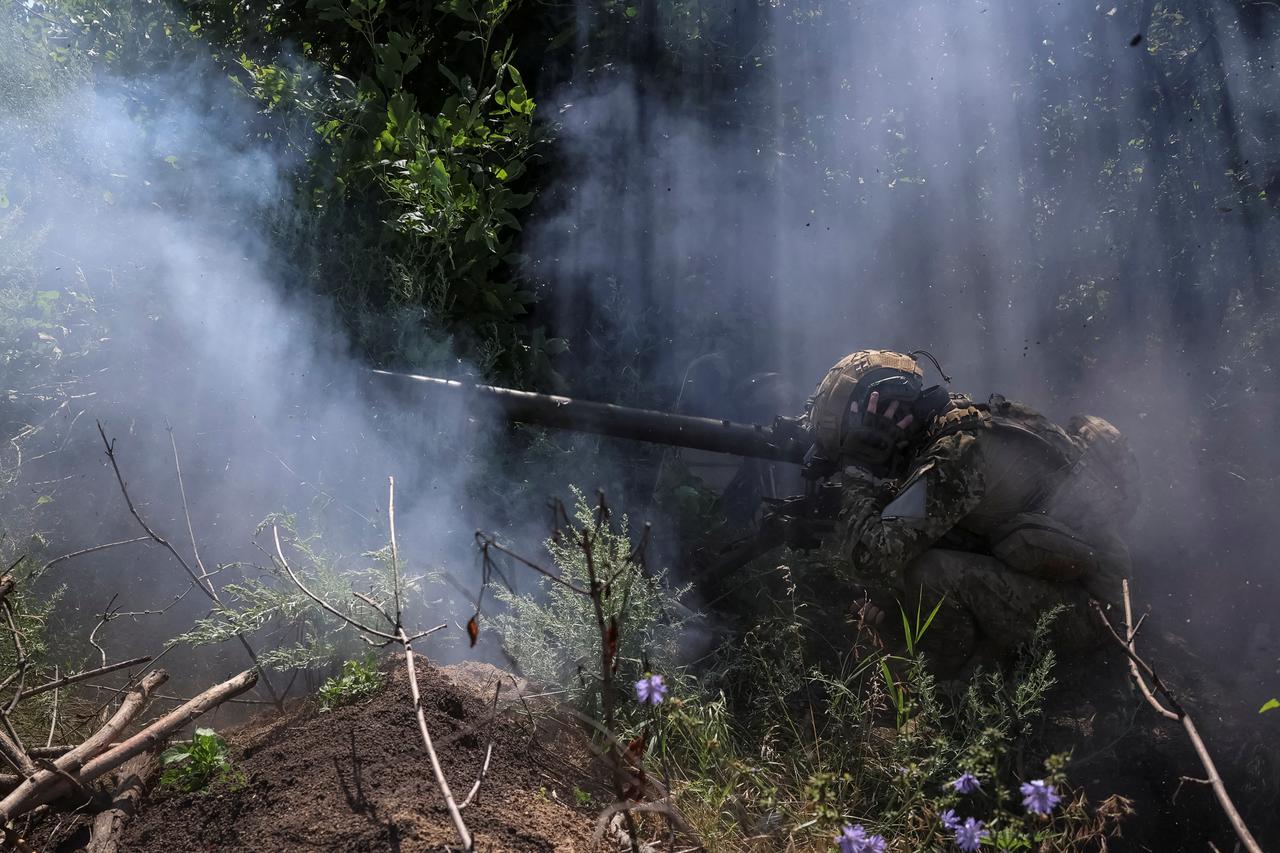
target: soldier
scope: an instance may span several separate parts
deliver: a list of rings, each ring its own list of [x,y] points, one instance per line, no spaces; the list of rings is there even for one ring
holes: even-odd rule
[[[860,350],[833,365],[810,402],[808,416],[818,454],[837,470],[843,486],[839,531],[843,557],[852,560],[854,579],[873,589],[889,586],[905,596],[900,601],[914,612],[918,595],[924,614],[943,603],[922,644],[940,672],[956,672],[983,650],[1004,652],[1030,639],[1040,614],[1058,605],[1066,606],[1052,628],[1057,649],[1087,649],[1100,638],[1089,600],[1118,601],[1120,580],[1128,574],[1128,553],[1119,534],[1136,507],[1137,464],[1123,437],[1108,421],[1091,416],[1073,418],[1065,430],[1023,405],[993,395],[985,404],[923,384],[923,372],[913,354]]]

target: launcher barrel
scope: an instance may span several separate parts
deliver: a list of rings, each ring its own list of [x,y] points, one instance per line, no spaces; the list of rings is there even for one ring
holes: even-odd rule
[[[799,464],[803,464],[809,445],[801,429],[781,418],[771,427],[641,409],[419,375],[373,370],[375,374],[425,396],[448,395],[495,407],[510,421],[647,442]]]

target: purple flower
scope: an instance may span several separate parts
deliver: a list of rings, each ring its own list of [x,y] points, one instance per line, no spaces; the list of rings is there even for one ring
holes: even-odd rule
[[[885,853],[887,846],[885,839],[879,835],[868,835],[862,826],[858,824],[852,826],[846,825],[835,839],[840,849],[840,853]]]
[[[967,795],[980,791],[980,783],[977,777],[970,773],[966,772],[951,784],[954,790],[963,795]]]
[[[961,820],[953,809],[946,809],[940,816],[941,822],[946,829],[954,831],[961,825]]]
[[[1062,798],[1057,793],[1054,785],[1046,783],[1042,780],[1034,780],[1020,785],[1020,790],[1023,795],[1023,804],[1029,813],[1044,815],[1049,815]]]
[[[634,683],[637,699],[642,703],[656,705],[662,702],[668,690],[666,686],[662,675],[652,674]]]
[[[979,850],[982,841],[990,835],[989,831],[983,828],[982,822],[971,817],[965,820],[963,824],[954,828],[955,834],[955,841],[960,850],[966,853],[972,853]]]

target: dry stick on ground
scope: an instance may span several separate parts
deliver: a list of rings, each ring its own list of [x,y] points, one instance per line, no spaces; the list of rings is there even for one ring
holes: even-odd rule
[[[167,550],[174,558],[192,581],[214,604],[219,609],[223,609],[223,605],[208,572],[203,571],[198,575],[172,544],[154,531],[138,511],[131,498],[114,452],[114,441],[107,438],[103,425],[98,421],[97,427],[104,444],[106,454],[109,460],[128,509],[148,538]],[[262,674],[262,681],[277,708],[283,708],[283,700],[277,693],[265,671],[259,662],[257,654],[243,634],[237,634],[237,639]],[[185,492],[183,492],[184,512],[186,509]],[[175,443],[174,447],[175,459],[177,458]],[[179,478],[181,484],[180,469]]]
[[[119,744],[108,746],[109,739],[99,739],[97,732],[91,740],[103,740],[93,747],[100,754],[90,755],[87,742],[53,763],[55,770],[40,770],[38,779],[28,779],[0,802],[0,822],[6,822],[39,806],[54,800],[105,775],[139,754],[156,750],[175,733],[203,714],[253,687],[258,680],[258,671],[250,669],[207,690]],[[122,712],[135,694],[143,694],[144,703],[147,691],[165,680],[168,676],[161,669],[148,674],[122,705],[113,721],[122,716]],[[124,722],[114,732],[124,727]]]
[[[494,731],[497,714],[497,707],[501,686],[501,679],[498,679],[495,685],[495,690],[489,723],[490,730],[489,739],[486,749],[485,758],[477,778],[470,791],[462,803],[458,805],[459,810],[465,809],[473,800],[487,775],[492,757],[494,741]]]
[[[1095,611],[1108,632],[1123,650],[1129,660],[1130,674],[1146,700],[1161,716],[1181,723],[1207,774],[1205,782],[1211,786],[1220,805],[1245,849],[1251,853],[1262,853],[1262,849],[1254,838],[1227,792],[1213,760],[1192,719],[1149,664],[1137,655],[1134,645],[1136,631],[1133,626],[1129,589],[1127,579],[1122,586],[1126,637],[1121,637],[1098,602],[1092,602]],[[1146,681],[1148,680],[1167,705],[1156,698]]]
[[[107,747],[129,723],[142,713],[149,701],[151,693],[168,679],[168,674],[161,670],[149,673],[136,688],[127,695],[116,712],[106,724],[81,744],[28,777],[0,802],[0,823],[6,823],[35,807],[49,801],[65,790],[70,779],[78,785],[84,784],[77,777],[86,761]],[[92,777],[87,777],[84,781],[91,781]]]
[[[415,659],[411,644],[415,640],[445,628],[446,623],[410,636],[402,626],[401,592],[399,579],[398,550],[395,534],[394,509],[395,478],[390,476],[388,510],[395,610],[394,616],[375,604],[373,608],[390,623],[393,634],[375,629],[350,617],[310,590],[295,573],[285,557],[279,535],[278,527],[272,526],[277,562],[300,591],[327,612],[366,635],[362,639],[374,645],[387,645],[393,642],[401,644],[403,650],[413,706],[421,737],[431,764],[435,783],[443,798],[456,832],[466,852],[474,850],[474,840],[462,816],[441,765],[426,721],[417,682]],[[355,592],[354,596],[367,603],[372,603],[364,596]],[[369,637],[379,638],[383,643],[374,643]]]
[[[85,849],[85,853],[118,853],[120,836],[127,821],[135,814],[149,784],[160,769],[160,762],[155,752],[149,752],[135,756],[120,767],[120,779],[113,794],[110,806],[95,817],[92,825],[90,841]]]

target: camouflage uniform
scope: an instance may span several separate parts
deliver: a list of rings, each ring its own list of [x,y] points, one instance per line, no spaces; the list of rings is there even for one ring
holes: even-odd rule
[[[897,485],[883,483],[858,465],[843,469],[842,553],[851,559],[854,578],[872,589],[894,588],[913,612],[918,596],[926,613],[941,599],[943,604],[922,645],[942,671],[957,669],[984,645],[1003,652],[1030,638],[1040,614],[1058,604],[1066,607],[1054,624],[1055,648],[1078,651],[1101,639],[1088,599],[1118,600],[1120,579],[1128,574],[1128,554],[1117,532],[1121,522],[1132,512],[1134,469],[1131,455],[1112,425],[1093,417],[1073,419],[1067,432],[1026,407],[996,397],[982,405],[954,396],[952,406],[931,421]]]

